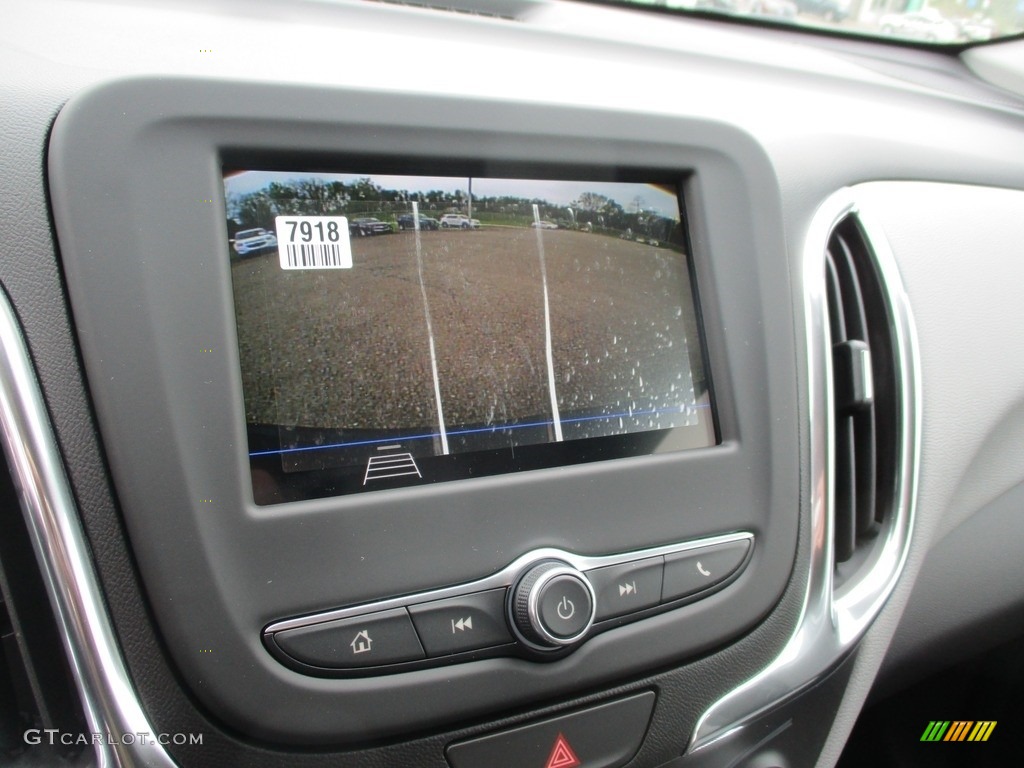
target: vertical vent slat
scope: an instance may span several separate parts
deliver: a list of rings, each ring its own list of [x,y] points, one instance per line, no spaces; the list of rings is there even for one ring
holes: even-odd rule
[[[886,502],[885,485],[891,479],[885,468],[896,423],[892,409],[891,354],[892,344],[882,288],[868,249],[855,220],[849,219],[840,224],[832,234],[825,255],[826,281],[833,361],[835,439],[834,514],[833,518],[835,559],[838,564],[849,560],[862,543],[873,536],[883,518]]]
[[[847,407],[851,412],[857,461],[856,474],[856,495],[855,510],[857,535],[862,536],[872,531],[876,521],[876,455],[875,414],[873,406],[873,397],[867,398],[862,394],[855,393],[848,398]],[[834,239],[838,248],[838,268],[842,277],[840,283],[844,291],[844,306],[848,314],[847,327],[847,341],[861,341],[865,346],[870,360],[870,327],[862,281],[858,273],[855,258],[847,239],[842,233],[837,233]],[[847,369],[845,373],[849,382],[862,373]],[[873,318],[884,322],[884,312],[881,317]]]
[[[854,480],[856,473],[856,456],[852,418],[841,411],[835,414],[835,440],[834,451],[835,473],[835,486],[833,516],[833,538],[836,561],[843,562],[852,556],[856,541],[856,528],[855,507],[856,487]],[[835,259],[830,250],[826,255],[826,268],[829,314],[833,348],[846,339],[847,333],[846,313],[844,309],[844,296]],[[842,380],[842,376],[836,375],[833,380]]]

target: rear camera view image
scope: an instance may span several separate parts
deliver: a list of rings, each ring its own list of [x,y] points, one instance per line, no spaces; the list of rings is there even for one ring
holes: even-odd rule
[[[637,183],[242,171],[225,175],[230,260],[255,501],[260,505],[712,445],[715,441],[677,190]]]

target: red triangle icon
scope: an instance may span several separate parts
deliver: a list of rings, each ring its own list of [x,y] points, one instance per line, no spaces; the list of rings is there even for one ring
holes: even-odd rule
[[[559,733],[547,762],[545,768],[576,768],[582,764],[563,735]]]

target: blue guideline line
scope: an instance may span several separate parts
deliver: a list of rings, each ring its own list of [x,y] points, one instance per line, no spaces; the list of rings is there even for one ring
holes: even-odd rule
[[[404,442],[416,440],[434,439],[441,436],[440,432],[400,437],[392,436],[391,437],[318,446],[308,446],[284,449],[250,452],[250,458],[262,456],[287,454],[291,453],[345,448],[396,442]],[[617,414],[561,419],[562,424],[580,423],[590,421],[620,418],[634,418],[639,416],[654,415],[669,413],[684,413],[678,406],[673,408],[628,412]],[[449,437],[463,435],[500,432],[526,428],[552,426],[554,422],[549,420],[534,422],[450,431],[446,433]],[[687,407],[696,409],[710,408],[710,404],[697,404]]]

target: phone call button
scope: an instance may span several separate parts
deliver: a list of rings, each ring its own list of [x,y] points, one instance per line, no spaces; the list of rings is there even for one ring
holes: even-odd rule
[[[672,555],[666,556],[662,596],[662,603],[689,596],[720,585],[735,574],[747,560],[750,549],[750,541],[743,540],[703,547]]]

